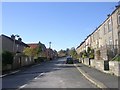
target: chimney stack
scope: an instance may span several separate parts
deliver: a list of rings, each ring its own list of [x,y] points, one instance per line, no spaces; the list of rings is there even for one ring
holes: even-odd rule
[[[18,42],[19,40],[21,43],[22,39],[23,38],[18,38]]]
[[[106,15],[109,17],[110,15],[111,14]]]
[[[115,6],[117,9],[120,5],[120,1],[118,1],[118,5]]]
[[[15,37],[12,33],[11,37],[14,41]]]

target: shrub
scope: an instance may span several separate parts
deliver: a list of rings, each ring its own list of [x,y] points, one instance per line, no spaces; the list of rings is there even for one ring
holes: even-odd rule
[[[87,57],[87,52],[85,50],[82,55],[82,57],[83,59]]]
[[[39,63],[42,62],[43,62],[48,58],[44,57],[37,57],[39,58],[35,59],[35,62]]]
[[[7,64],[12,64],[13,62],[13,55],[14,57],[13,53],[12,53],[8,51],[4,51],[3,53],[2,51],[2,62],[5,66]]]
[[[87,51],[88,54],[91,53],[91,48],[89,47],[88,46]]]
[[[113,61],[120,61],[120,55],[116,55],[112,60]]]
[[[94,53],[90,53],[89,57],[90,59],[94,59]]]
[[[94,59],[94,49],[91,49],[91,52],[89,57],[90,59]]]

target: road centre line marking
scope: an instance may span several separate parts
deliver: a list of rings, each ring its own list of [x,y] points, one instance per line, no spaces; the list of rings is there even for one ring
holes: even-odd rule
[[[38,77],[33,78],[36,79],[38,79]]]
[[[37,79],[45,73],[41,73],[42,74],[38,74],[40,75],[36,77],[33,79]],[[20,88],[24,88],[27,84],[20,86]]]
[[[38,76],[41,76],[45,74],[46,73],[42,73]]]
[[[23,85],[18,88],[24,88],[27,84]]]
[[[33,79],[37,79],[41,76],[45,74],[46,73],[41,73],[36,77]]]

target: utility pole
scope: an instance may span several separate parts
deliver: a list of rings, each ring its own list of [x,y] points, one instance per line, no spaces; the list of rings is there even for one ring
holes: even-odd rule
[[[15,50],[15,37],[19,37],[19,35],[14,35],[13,47],[13,54]]]
[[[51,43],[53,42],[49,42],[49,47],[51,50]]]

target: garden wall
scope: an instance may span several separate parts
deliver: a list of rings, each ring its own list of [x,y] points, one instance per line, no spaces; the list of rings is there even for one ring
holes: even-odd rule
[[[110,62],[102,60],[98,60],[92,59],[89,61],[89,59],[83,59],[85,60],[81,62],[85,64],[85,65],[93,67],[103,72],[104,72],[116,75],[116,76],[120,76],[120,62],[116,61],[108,61]]]

